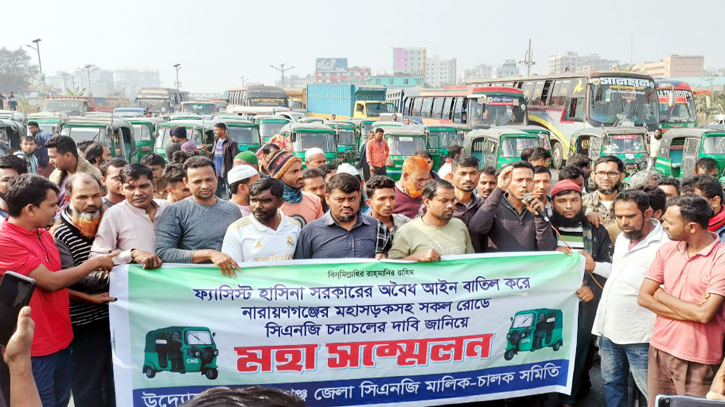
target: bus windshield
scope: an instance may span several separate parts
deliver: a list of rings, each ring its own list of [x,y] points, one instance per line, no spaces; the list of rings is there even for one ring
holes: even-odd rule
[[[617,77],[601,77],[592,80],[590,99],[591,103],[590,116],[592,123],[595,127],[604,126],[613,126],[630,123],[629,125],[639,126],[656,127],[659,123],[658,115],[659,111],[658,100],[654,82],[648,79]]]
[[[456,131],[453,130],[449,131],[430,131],[430,135],[429,140],[431,148],[439,148],[441,149],[450,147],[451,145],[458,144],[458,139]]]
[[[520,138],[516,137],[506,137],[501,139],[500,156],[503,158],[509,158],[520,157],[524,149],[531,148],[536,148],[540,146],[538,138],[528,137],[524,137]]]
[[[642,135],[638,134],[629,134],[625,135],[613,135],[604,138],[602,149],[603,154],[625,154],[644,153],[646,152]]]
[[[64,127],[61,131],[61,135],[70,136],[76,143],[84,141],[91,141],[102,142],[106,141],[101,137],[101,132],[106,129],[102,127]]]
[[[288,123],[284,122],[265,122],[263,121],[259,123],[259,131],[263,140],[268,140],[275,135],[280,133],[281,129]]]
[[[703,139],[702,146],[702,153],[710,155],[725,155],[725,134],[721,134],[717,135],[709,136]]]
[[[379,117],[383,113],[395,113],[395,109],[393,104],[388,102],[373,102],[369,103],[366,103],[367,117]]]
[[[474,99],[469,100],[470,109],[469,123],[480,128],[488,128],[493,126],[516,125],[524,125],[524,112],[521,106],[523,99],[508,97],[497,97],[496,101],[490,100],[485,104],[479,103]]]
[[[228,126],[227,130],[229,137],[235,141],[239,144],[247,145],[252,144],[260,144],[259,137],[259,133],[256,127],[244,127]]]
[[[534,314],[524,314],[516,315],[512,324],[512,328],[525,328],[533,326],[534,322]]]
[[[669,103],[670,99],[670,90],[658,90],[659,98],[660,123],[697,123],[696,108],[692,92],[688,90],[675,90],[675,105],[670,109]]]
[[[185,103],[182,108],[182,112],[187,113],[196,113],[202,115],[208,114],[212,114],[216,112],[216,105],[212,103]]]
[[[144,98],[140,99],[137,99],[137,106],[143,108],[148,108],[152,112],[156,113],[163,112],[171,112],[171,106],[167,99],[159,98],[160,99],[152,98]]]
[[[257,97],[253,98],[248,98],[249,106],[265,106],[282,107],[286,107],[287,103],[286,99],[282,98],[268,98]]]
[[[84,101],[74,100],[45,100],[42,104],[40,111],[43,112],[55,112],[64,113],[70,115],[75,115],[80,116],[83,112]]]
[[[355,139],[354,132],[351,130],[339,130],[337,131],[338,137],[338,144],[347,146],[352,145],[356,145],[356,141]]]
[[[390,155],[413,156],[418,151],[423,151],[427,150],[425,138],[421,137],[414,137],[394,136],[387,138],[387,140],[389,147]]]
[[[305,151],[311,148],[320,148],[327,153],[337,153],[336,134],[332,133],[299,132],[295,135],[301,144],[301,151]]]
[[[187,330],[185,333],[185,341],[187,345],[213,345],[214,343],[210,331],[192,330]]]

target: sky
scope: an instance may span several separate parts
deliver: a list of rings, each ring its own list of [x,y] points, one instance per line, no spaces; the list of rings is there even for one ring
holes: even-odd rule
[[[495,1],[486,0],[412,1],[286,0],[264,1],[233,0],[125,0],[121,2],[68,0],[43,0],[27,1],[8,0],[20,18],[4,18],[0,47],[25,48],[37,63],[36,52],[24,46],[39,37],[44,74],[49,75],[90,64],[109,70],[122,69],[159,70],[163,86],[172,87],[175,80],[174,64],[181,63],[179,74],[183,89],[193,92],[219,92],[242,85],[242,79],[272,85],[281,75],[269,65],[295,66],[286,74],[304,76],[314,73],[316,58],[348,58],[348,65],[369,66],[373,74],[392,73],[392,47],[426,47],[428,55],[438,55],[443,59],[457,58],[457,73],[481,63],[495,66],[507,59],[523,60],[530,38],[532,43],[534,66],[531,73],[548,72],[548,56],[571,51],[584,55],[595,54],[624,63],[660,60],[669,55],[705,55],[705,67],[725,67],[725,56],[720,35],[722,0],[656,1],[643,0]]]

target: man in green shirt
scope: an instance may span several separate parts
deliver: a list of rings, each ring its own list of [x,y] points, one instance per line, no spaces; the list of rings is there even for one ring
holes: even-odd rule
[[[423,191],[423,203],[426,208],[425,215],[421,216],[399,228],[394,237],[392,247],[389,252],[388,257],[392,259],[400,259],[420,261],[439,261],[443,255],[452,255],[474,253],[468,229],[462,221],[453,217],[456,199],[454,186],[445,180],[431,180],[426,185]]]

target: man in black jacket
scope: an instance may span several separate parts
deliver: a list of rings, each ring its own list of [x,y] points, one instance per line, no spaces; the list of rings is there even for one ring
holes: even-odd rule
[[[229,199],[230,196],[228,184],[226,180],[228,172],[233,168],[234,157],[239,153],[239,148],[237,142],[229,138],[227,134],[227,126],[223,123],[216,123],[214,127],[215,140],[210,152],[213,156],[218,179],[216,196],[223,199]]]
[[[577,292],[581,304],[579,308],[577,344],[571,395],[560,394],[560,403],[564,406],[573,405],[580,389],[584,390],[585,384],[588,380],[588,371],[591,365],[587,367],[594,338],[591,334],[594,320],[605,279],[594,274],[609,275],[611,267],[611,247],[609,235],[606,229],[602,226],[595,227],[588,222],[584,214],[580,187],[571,180],[562,180],[555,185],[551,192],[553,213],[552,224],[559,231],[558,244],[559,250],[571,255],[574,250],[582,254],[585,265],[585,271],[582,285]]]

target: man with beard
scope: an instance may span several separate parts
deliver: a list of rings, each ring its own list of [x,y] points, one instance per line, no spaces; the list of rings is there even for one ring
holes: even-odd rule
[[[105,187],[107,192],[103,199],[104,208],[108,208],[123,201],[125,199],[121,189],[122,186],[119,180],[119,174],[126,164],[126,161],[120,158],[113,158],[101,164],[100,169],[102,175],[101,180],[102,183]]]
[[[396,202],[394,213],[402,214],[411,219],[418,217],[422,202],[423,189],[430,178],[430,173],[431,169],[426,160],[420,157],[414,156],[405,160],[402,167],[401,178],[396,184],[395,194]]]
[[[462,221],[454,217],[456,201],[456,194],[454,186],[446,180],[431,180],[425,185],[423,193],[423,203],[426,209],[424,215],[402,226],[395,235],[389,255],[391,259],[399,259],[421,261],[439,261],[441,256],[473,253],[474,251],[468,229]]]
[[[100,269],[108,272],[113,266],[112,259],[117,253],[90,259],[77,266],[65,269],[61,268],[61,258],[52,236],[46,229],[52,226],[58,210],[58,186],[42,176],[31,174],[23,174],[10,181],[7,186],[5,196],[10,216],[4,220],[0,237],[0,271],[11,270],[36,280],[36,288],[30,302],[32,319],[36,323],[31,350],[33,375],[44,406],[64,406],[68,404],[72,381],[73,357],[70,345],[73,339],[73,331],[69,310],[69,297],[66,288],[76,283],[92,272]]]
[[[271,155],[267,166],[270,176],[283,182],[284,186],[284,202],[281,209],[284,214],[298,220],[303,226],[317,219],[321,218],[324,214],[320,200],[316,195],[301,191],[305,184],[301,159],[284,150],[279,150]]]
[[[279,210],[284,202],[283,195],[284,187],[281,181],[271,178],[264,178],[251,184],[249,191],[252,216],[245,217],[231,224],[226,232],[222,247],[222,252],[228,255],[238,263],[291,260],[294,255],[300,232],[300,226],[290,218],[285,215]]]
[[[0,156],[0,217],[4,219],[8,217],[8,206],[4,196],[7,184],[14,178],[18,177],[20,175],[27,173],[28,169],[25,160],[15,155],[6,155],[4,156]]]
[[[323,212],[327,212],[328,208],[325,200],[326,186],[324,179],[324,173],[318,168],[308,168],[303,171],[304,183],[303,192],[311,193],[321,199]]]
[[[49,163],[56,168],[47,178],[59,186],[60,190],[58,197],[58,202],[61,212],[66,208],[67,202],[64,198],[66,194],[66,183],[69,176],[78,173],[88,173],[100,180],[102,176],[100,170],[92,165],[82,157],[79,157],[75,142],[70,136],[56,136],[45,142],[49,157]]]
[[[656,163],[657,155],[659,151],[661,143],[662,135],[663,134],[661,129],[656,129],[653,134],[652,138],[650,140],[649,145],[649,151],[648,168],[654,169]]]
[[[488,197],[495,188],[497,184],[496,169],[492,166],[486,166],[481,170],[477,186],[477,190],[478,196],[484,199],[488,198]]]
[[[303,228],[299,238],[294,257],[296,259],[328,258],[386,258],[392,241],[392,236],[389,229],[381,222],[371,217],[360,214],[361,192],[361,183],[355,176],[345,173],[338,173],[330,178],[326,199],[330,210],[321,218],[313,221]]]
[[[147,166],[140,164],[129,164],[120,171],[119,178],[124,200],[110,208],[105,212],[91,249],[91,256],[117,251],[121,252],[114,260],[116,265],[127,264],[134,262],[141,264],[147,269],[155,269],[161,267],[162,261],[156,254],[156,236],[161,217],[165,210],[170,205],[168,201],[161,199],[154,199],[154,190],[155,186],[153,171]]]
[[[73,328],[73,382],[72,386],[74,402],[79,405],[115,406],[108,304],[116,299],[109,297],[109,274],[102,271],[95,271],[68,288],[70,300],[70,315]],[[67,209],[61,213],[61,218],[53,229],[53,236],[60,255],[62,269],[68,269],[83,264],[89,257],[92,244],[102,218],[102,195],[100,182],[90,174],[80,173],[68,177],[65,200],[69,203]]]
[[[453,160],[451,164],[451,182],[455,189],[455,194],[454,217],[461,220],[468,227],[471,220],[483,203],[484,199],[474,194],[473,192],[479,179],[479,164],[478,159],[472,156],[460,153]],[[471,234],[470,236],[473,248],[478,253],[485,251],[487,244],[487,239],[484,235]]]
[[[722,202],[723,196],[723,190],[719,181],[714,177],[708,174],[691,175],[683,179],[680,187],[682,195],[691,194],[699,195],[705,199],[711,207],[713,215],[709,223],[709,231],[717,234],[722,242],[725,242],[725,207]]]
[[[172,263],[212,263],[218,267],[223,275],[235,278],[239,266],[232,258],[220,251],[226,228],[241,217],[240,209],[233,203],[224,201],[215,196],[218,181],[214,162],[204,156],[191,157],[184,165],[186,172],[184,182],[190,190],[192,196],[168,207],[159,222],[156,243],[156,253],[163,262]],[[210,222],[214,223],[212,228]]]
[[[624,169],[624,164],[617,156],[607,155],[597,159],[594,166],[594,183],[596,187],[596,191],[586,195],[583,199],[583,204],[586,209],[586,215],[595,214],[599,215],[598,221],[593,219],[597,216],[587,217],[595,225],[603,225],[609,232],[611,241],[615,243],[620,230],[616,225],[613,202],[626,175]]]
[[[648,357],[648,382],[649,406],[654,406],[654,396],[661,394],[701,397],[706,396],[722,358],[725,317],[721,310],[725,295],[725,246],[716,234],[708,230],[712,210],[710,204],[702,197],[690,194],[672,198],[668,203],[662,225],[670,240],[658,250],[639,291],[638,304],[657,314],[652,332]]]
[[[595,277],[593,273],[608,275],[611,267],[609,235],[604,227],[595,227],[586,220],[583,211],[581,192],[580,187],[570,180],[564,180],[557,183],[551,191],[553,212],[552,225],[557,228],[560,234],[558,241],[559,250],[571,255],[573,251],[578,251],[584,257],[585,265],[585,272],[582,287],[578,289],[577,294],[582,303],[579,308],[577,339],[571,395],[560,394],[559,399],[562,406],[573,406],[580,389],[587,391],[591,385],[580,387],[581,383],[589,382],[587,362],[589,353],[593,352],[591,331],[604,279]]]
[[[324,151],[320,148],[314,147],[306,150],[305,155],[305,163],[308,168],[316,168],[326,163],[327,159]]]
[[[240,165],[235,167],[228,173],[227,178],[232,196],[229,201],[234,203],[239,207],[242,217],[248,216],[251,214],[250,203],[250,196],[249,192],[251,184],[261,178],[257,170],[250,166],[246,165]]]
[[[610,274],[602,276],[607,278],[595,318],[592,333],[600,337],[599,342],[601,361],[601,372],[604,383],[604,393],[607,407],[627,407],[628,374],[631,369],[635,384],[647,398],[647,374],[649,342],[655,319],[655,314],[637,304],[637,299],[639,288],[658,249],[668,241],[661,224],[653,219],[648,195],[640,190],[626,190],[616,196],[614,204],[616,222],[622,231],[615,246]]]
[[[469,224],[469,229],[471,233],[488,235],[489,240],[488,249],[492,251],[508,252],[515,251],[552,251],[557,249],[557,241],[549,224],[538,214],[537,209],[544,210],[544,204],[531,195],[526,201],[525,196],[533,191],[533,167],[529,162],[518,161],[503,169],[498,177],[497,186],[481,206]]]

